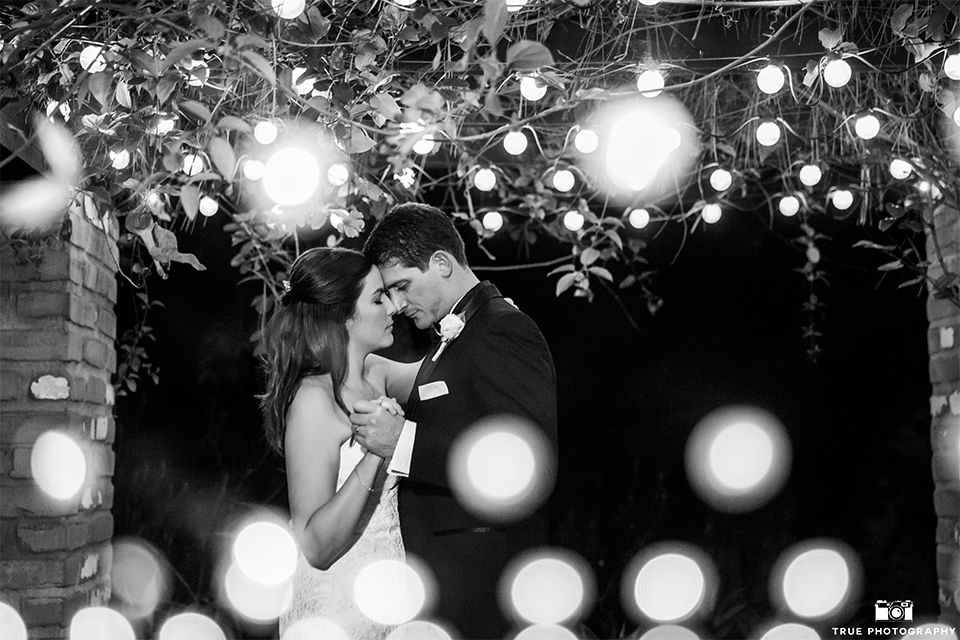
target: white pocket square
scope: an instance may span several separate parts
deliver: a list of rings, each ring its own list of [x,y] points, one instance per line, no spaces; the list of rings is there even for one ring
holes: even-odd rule
[[[418,386],[419,396],[421,400],[427,400],[442,396],[449,393],[446,383],[443,381],[437,381]]]

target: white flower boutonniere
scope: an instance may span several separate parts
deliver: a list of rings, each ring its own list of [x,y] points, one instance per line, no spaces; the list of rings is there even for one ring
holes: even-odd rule
[[[441,343],[437,351],[430,361],[436,362],[439,357],[449,343],[459,335],[465,325],[463,318],[459,314],[449,313],[439,322],[438,334],[441,336]]]

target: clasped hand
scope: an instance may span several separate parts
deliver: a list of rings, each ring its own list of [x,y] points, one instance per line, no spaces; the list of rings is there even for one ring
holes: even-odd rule
[[[365,449],[383,458],[388,458],[392,457],[404,423],[403,411],[398,402],[386,396],[382,396],[374,400],[358,400],[353,405],[353,411],[350,415],[350,420],[353,426],[354,437],[361,445]]]

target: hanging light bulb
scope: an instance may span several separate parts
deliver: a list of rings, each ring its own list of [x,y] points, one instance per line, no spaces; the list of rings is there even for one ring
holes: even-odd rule
[[[960,107],[958,107],[954,112],[952,117],[954,122],[957,126],[960,126]]]
[[[782,197],[779,203],[778,208],[781,214],[787,217],[791,217],[798,213],[800,206],[800,200],[795,196],[790,195]]]
[[[520,83],[520,91],[522,96],[529,101],[537,101],[545,96],[547,89],[547,85],[543,83],[536,77],[532,75],[522,76]]]
[[[506,7],[509,12],[514,12],[518,11],[524,7],[528,2],[528,0],[506,0]]]
[[[779,126],[773,121],[765,121],[758,126],[756,132],[756,138],[759,143],[764,146],[773,146],[778,142],[781,136],[781,131]]]
[[[495,232],[502,228],[504,223],[503,216],[497,211],[490,211],[483,215],[482,222],[483,227],[491,231]]]
[[[723,191],[729,188],[732,183],[732,174],[727,170],[722,168],[718,168],[711,173],[709,180],[712,187],[717,191]]]
[[[187,154],[183,157],[182,166],[182,171],[189,176],[193,176],[201,173],[204,169],[204,161],[198,154]]]
[[[79,57],[79,61],[82,69],[92,74],[103,71],[106,67],[106,62],[103,56],[103,47],[96,45],[89,45],[82,50]]]
[[[303,95],[309,94],[314,88],[315,82],[313,78],[307,78],[301,81],[302,77],[307,74],[307,69],[303,67],[297,67],[292,72],[291,81],[298,94]]]
[[[496,185],[497,180],[496,175],[490,168],[483,167],[477,170],[474,174],[474,184],[477,189],[481,191],[488,192],[492,190]]]
[[[889,167],[889,173],[896,179],[901,180],[907,178],[912,173],[913,169],[912,165],[903,159],[895,158],[891,160]]]
[[[412,150],[416,153],[422,155],[426,155],[432,152],[436,146],[436,142],[433,136],[429,134],[425,134],[413,145]]]
[[[278,133],[276,125],[270,121],[264,120],[257,124],[254,129],[254,137],[260,144],[268,145],[276,140]]]
[[[584,216],[579,211],[571,210],[566,212],[563,218],[563,223],[566,228],[571,231],[577,231],[581,229],[585,222]]]
[[[631,225],[636,229],[643,229],[650,223],[650,213],[644,208],[637,208],[630,211],[628,219]]]
[[[659,4],[660,0],[639,0],[639,4],[646,6],[654,6],[658,4]]]
[[[552,178],[553,185],[555,189],[561,192],[568,192],[575,186],[575,175],[568,169],[560,169],[555,171]]]
[[[827,63],[823,70],[823,76],[826,83],[832,87],[837,88],[845,86],[852,76],[852,70],[849,64],[845,60],[837,58]]]
[[[278,16],[285,19],[294,19],[301,15],[305,8],[305,0],[272,0],[272,7]]]
[[[171,116],[161,116],[156,121],[150,132],[154,134],[154,135],[163,136],[169,133],[174,129],[175,121]]]
[[[703,208],[701,212],[701,216],[704,221],[711,224],[718,222],[722,216],[722,209],[719,204],[713,203],[707,203]]]
[[[846,210],[853,204],[853,195],[851,191],[844,189],[838,189],[833,192],[831,200],[833,205],[839,210]]]
[[[656,70],[644,70],[637,78],[636,84],[638,89],[644,97],[655,97],[660,94],[665,85],[665,80],[662,74]]]
[[[507,133],[503,141],[503,147],[510,155],[520,155],[526,150],[528,143],[526,136],[523,132],[514,130]]]
[[[807,186],[813,186],[819,183],[822,177],[822,171],[816,164],[807,164],[800,169],[799,174],[800,181]]]
[[[776,94],[784,85],[785,81],[785,77],[782,69],[778,65],[769,64],[760,70],[757,77],[758,88],[763,92],[767,94]]]
[[[873,114],[867,114],[860,117],[855,121],[855,132],[861,139],[868,140],[873,138],[879,133],[880,123],[878,119]]]
[[[581,129],[576,135],[574,139],[574,144],[577,150],[584,154],[589,154],[596,150],[599,144],[599,139],[596,133],[589,129]]]
[[[201,214],[207,217],[215,215],[219,208],[219,204],[217,200],[208,196],[203,196],[199,202],[199,210]]]
[[[129,150],[124,149],[117,151],[110,150],[109,154],[111,159],[111,163],[114,168],[118,170],[122,170],[128,166],[130,162],[130,155]]]
[[[944,61],[943,70],[947,77],[953,80],[960,80],[960,54],[955,53],[948,56]]]
[[[243,173],[246,178],[252,181],[256,181],[261,179],[264,173],[264,163],[258,160],[250,159],[243,164]]]
[[[349,171],[346,165],[339,163],[335,163],[329,167],[327,174],[327,179],[328,183],[334,186],[340,186],[346,183],[349,178]]]
[[[417,1],[415,0],[395,0],[396,4],[406,7],[411,6]]]

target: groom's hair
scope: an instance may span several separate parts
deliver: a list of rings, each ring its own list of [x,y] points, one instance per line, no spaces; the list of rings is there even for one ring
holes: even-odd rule
[[[416,267],[422,271],[427,269],[431,256],[438,250],[447,251],[463,267],[467,267],[467,262],[464,243],[449,216],[436,207],[420,203],[405,203],[396,206],[379,220],[364,245],[364,252],[373,263],[379,266],[391,266],[397,263],[404,267]]]

